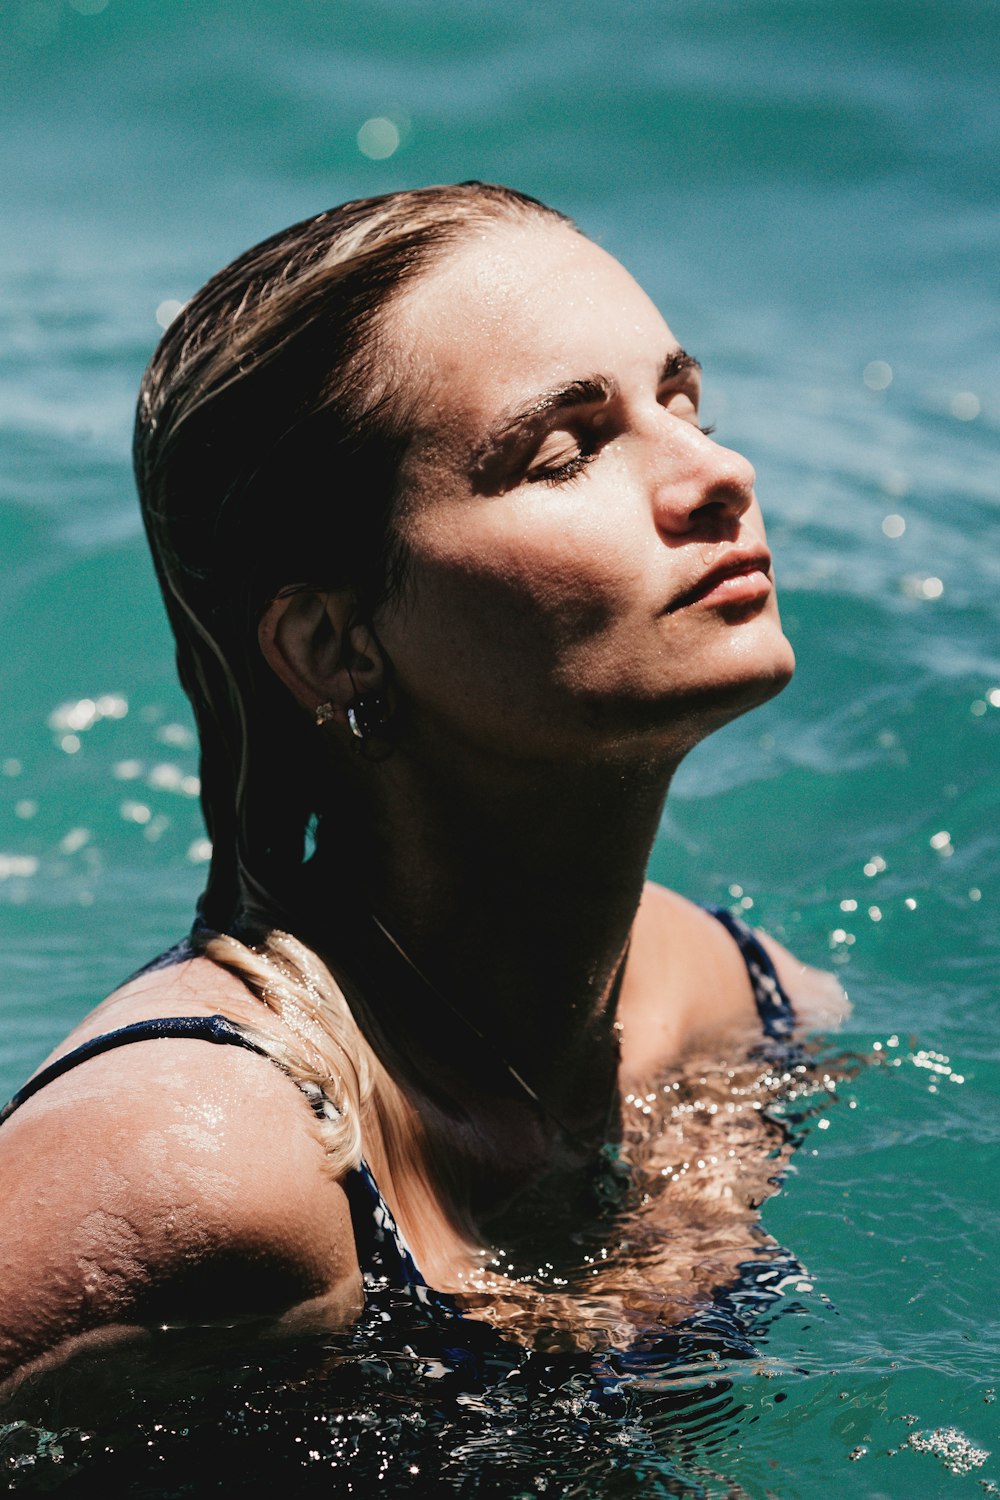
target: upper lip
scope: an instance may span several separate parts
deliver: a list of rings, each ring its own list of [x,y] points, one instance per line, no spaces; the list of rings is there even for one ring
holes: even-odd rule
[[[695,601],[711,591],[718,583],[727,578],[751,572],[759,571],[770,577],[771,557],[767,549],[732,549],[719,562],[702,574],[684,591],[669,602],[666,609],[668,613]]]

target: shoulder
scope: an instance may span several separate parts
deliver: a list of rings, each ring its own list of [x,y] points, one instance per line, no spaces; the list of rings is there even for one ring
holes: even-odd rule
[[[773,963],[779,981],[791,1000],[799,1030],[804,1031],[835,1028],[843,1024],[851,1014],[851,1006],[845,991],[834,973],[804,963],[763,929],[756,929],[755,934]]]
[[[0,1237],[0,1278],[6,1289],[0,1317],[0,1366],[9,1368],[62,1339],[104,1325],[138,1325],[196,1316],[208,1322],[252,1313],[280,1317],[305,1303],[326,1299],[360,1307],[360,1282],[346,1194],[324,1169],[324,1149],[302,1093],[268,1060],[238,1046],[173,1039],[136,1042],[90,1059],[48,1084],[0,1127],[0,1190],[6,1211]],[[76,1030],[59,1053],[110,1029],[154,1016],[200,1013],[210,1014],[211,974],[165,971],[134,982]],[[232,996],[216,994],[215,1010],[233,1014]]]
[[[691,1049],[729,1037],[751,1039],[759,1033],[760,1019],[745,961],[730,932],[710,912],[674,892],[647,881],[634,928],[627,977],[633,1005],[646,1030],[656,1029],[674,1058]],[[764,946],[804,1028],[837,1023],[846,1012],[846,1000],[834,977],[799,963],[788,951],[760,930],[754,934]]]

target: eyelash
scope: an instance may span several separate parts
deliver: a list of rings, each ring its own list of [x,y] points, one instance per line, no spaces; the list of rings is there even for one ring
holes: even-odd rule
[[[582,451],[563,464],[537,470],[528,476],[530,482],[537,482],[552,485],[566,482],[578,476],[597,456],[596,451]]]
[[[561,465],[536,470],[528,476],[529,482],[555,485],[569,481],[578,476],[597,456],[597,450],[580,450],[582,451]],[[699,431],[706,436],[711,436],[717,427],[713,424],[699,426]]]

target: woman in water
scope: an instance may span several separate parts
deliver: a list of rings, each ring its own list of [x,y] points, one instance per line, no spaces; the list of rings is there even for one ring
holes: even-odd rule
[[[750,464],[699,426],[699,368],[628,273],[558,213],[507,189],[471,183],[350,203],[269,238],[212,279],[170,326],[142,382],[134,453],[145,520],[201,741],[202,799],[214,854],[193,935],[98,1006],[8,1108],[0,1134],[4,1214],[0,1362],[7,1371],[168,1323],[265,1319],[280,1332],[348,1327],[380,1282],[420,1300],[484,1290],[477,1249],[500,1242],[525,1202],[569,1202],[639,1092],[693,1055],[736,1056],[815,1017],[829,993],[776,944],[643,879],[673,771],[704,735],[779,692],[792,673]]]

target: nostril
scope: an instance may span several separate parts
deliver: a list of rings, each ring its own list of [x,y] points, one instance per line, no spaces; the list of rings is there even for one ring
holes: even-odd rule
[[[703,539],[713,541],[734,540],[738,532],[740,519],[750,502],[743,502],[734,492],[731,497],[715,496],[705,501],[691,516],[691,529],[698,532]]]

